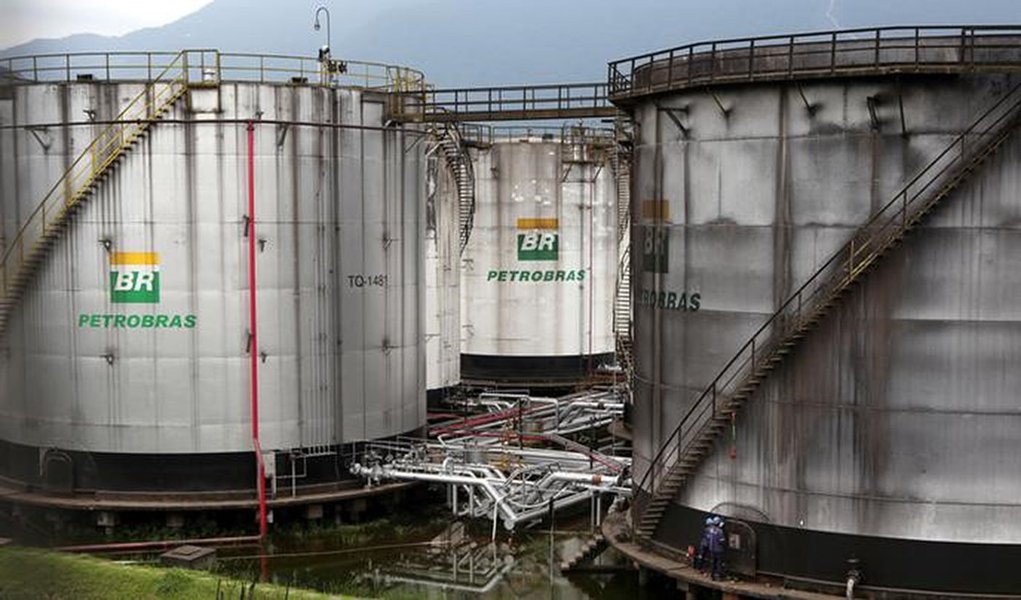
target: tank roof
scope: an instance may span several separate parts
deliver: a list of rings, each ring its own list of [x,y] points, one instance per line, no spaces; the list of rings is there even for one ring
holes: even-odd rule
[[[617,60],[609,63],[609,96],[614,103],[626,105],[642,97],[709,85],[899,74],[931,74],[1021,71],[1021,25],[967,25],[963,26],[923,26],[867,28],[775,35],[699,42]]]

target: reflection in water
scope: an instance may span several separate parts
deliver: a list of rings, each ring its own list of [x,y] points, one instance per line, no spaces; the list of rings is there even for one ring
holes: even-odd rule
[[[611,550],[599,559],[606,572],[565,576],[558,569],[564,558],[573,555],[590,535],[585,519],[554,532],[534,530],[490,542],[488,527],[481,527],[475,536],[461,523],[453,523],[436,536],[436,528],[424,525],[420,532],[404,535],[385,544],[357,547],[325,539],[303,539],[300,545],[276,548],[266,561],[269,579],[278,584],[362,597],[447,599],[510,598],[554,598],[566,600],[606,600],[620,598],[632,600],[642,597],[635,573],[626,570],[627,562]],[[221,560],[221,570],[233,576],[254,578],[260,569],[259,556],[238,556]]]
[[[398,583],[481,594],[489,593],[516,564],[509,544],[492,542],[480,543],[465,536],[463,523],[455,523],[434,541],[435,545],[424,547],[422,552],[402,556],[399,561],[386,565],[362,576],[370,579],[375,587],[389,588]]]

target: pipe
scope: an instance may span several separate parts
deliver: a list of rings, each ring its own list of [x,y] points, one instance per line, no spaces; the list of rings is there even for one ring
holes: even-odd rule
[[[58,547],[56,550],[61,552],[88,553],[162,550],[184,545],[209,546],[237,545],[256,544],[261,542],[261,538],[257,536],[237,536],[235,537],[203,538],[179,540],[165,540],[95,544]]]
[[[860,566],[861,564],[859,559],[855,558],[852,558],[848,560],[849,569],[847,573],[845,592],[845,596],[847,600],[853,600],[854,596],[855,588],[861,581],[863,576]]]
[[[260,441],[258,391],[258,367],[259,357],[257,335],[256,249],[256,238],[254,156],[254,134],[255,126],[253,121],[248,121],[247,127],[248,197],[248,262],[249,296],[249,325],[251,337],[250,354],[251,420],[253,448],[258,469],[259,533],[260,540],[266,537],[267,530],[267,520],[265,478],[265,470]]]

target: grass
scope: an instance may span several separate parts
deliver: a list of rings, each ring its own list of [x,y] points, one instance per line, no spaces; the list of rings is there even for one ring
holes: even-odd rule
[[[304,590],[288,589],[282,586],[223,578],[205,572],[136,565],[122,565],[94,557],[56,553],[33,549],[8,547],[0,549],[0,600],[147,600],[219,600],[253,600],[319,600],[337,597]]]

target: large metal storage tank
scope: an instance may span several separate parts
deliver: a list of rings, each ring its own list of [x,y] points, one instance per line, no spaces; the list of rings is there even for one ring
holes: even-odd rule
[[[74,490],[170,491],[250,490],[254,482],[250,357],[257,349],[260,443],[269,467],[289,488],[344,477],[342,451],[352,442],[412,432],[425,425],[424,290],[423,254],[425,159],[417,127],[387,124],[388,92],[351,85],[324,86],[306,81],[318,64],[310,60],[218,55],[203,87],[192,89],[110,168],[37,271],[7,324],[0,361],[0,475],[29,485]],[[135,71],[123,81],[94,67],[95,81],[68,81],[50,71],[26,75],[48,80],[11,85],[0,99],[0,163],[4,238],[9,244],[22,223],[93,137],[145,88]],[[258,346],[252,349],[249,304],[248,121],[253,130]],[[132,296],[117,287],[127,271],[157,282]],[[74,474],[55,482],[46,469],[52,458],[64,472],[70,460]],[[250,65],[264,64],[274,68],[255,72]],[[71,56],[70,63],[101,60]]]
[[[1021,283],[1016,261],[1021,252],[1021,143],[1016,132],[894,249],[769,373],[670,503],[655,532],[657,542],[681,550],[696,542],[707,511],[751,524],[758,548],[743,548],[741,556],[760,571],[840,583],[850,559],[858,558],[868,586],[957,592],[1016,593],[1021,587],[1013,564],[1021,557],[1021,412],[1016,365],[1021,358],[1021,316],[1016,303]],[[639,132],[635,150],[632,255],[635,308],[634,466],[640,507],[653,491],[644,477],[651,460],[710,383],[760,326],[873,215],[918,173],[998,101],[1017,102],[1021,37],[961,42],[966,36],[919,41],[919,31],[906,30],[892,51],[891,31],[816,38],[801,44],[792,37],[687,47],[640,59],[618,81],[619,102],[632,111]]]
[[[576,381],[613,360],[612,308],[617,271],[616,198],[612,159],[614,148],[611,136],[598,130],[568,129],[545,135],[496,131],[496,135],[473,148],[476,189],[476,208],[472,232],[463,256],[462,303],[463,342],[461,368],[465,380],[535,383],[562,383]]]

